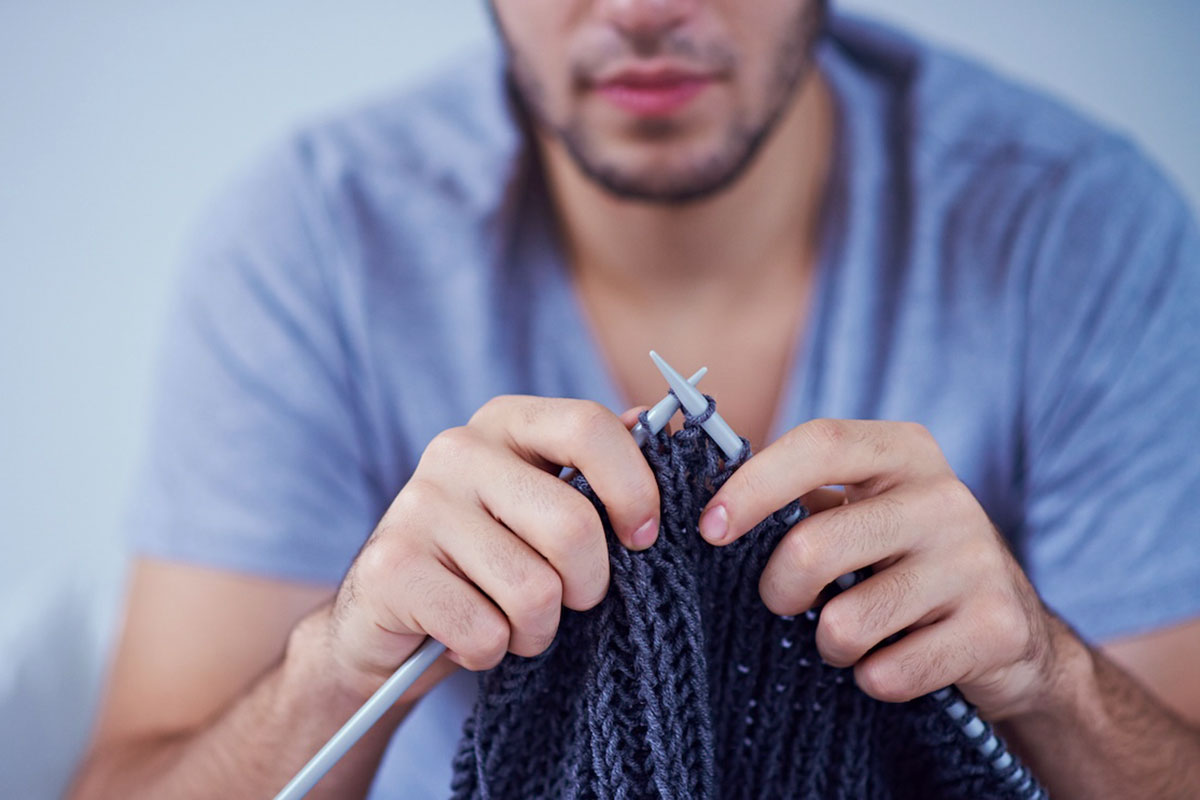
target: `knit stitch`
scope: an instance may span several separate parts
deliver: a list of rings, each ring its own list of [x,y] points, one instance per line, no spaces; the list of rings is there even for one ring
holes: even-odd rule
[[[581,475],[571,482],[597,506],[608,536],[611,583],[606,599],[586,613],[564,610],[556,640],[537,658],[507,655],[497,667],[481,675],[478,701],[466,723],[453,767],[452,791],[454,799],[577,798],[581,800],[797,798],[846,800],[1028,798],[1039,790],[1011,780],[1017,765],[1001,771],[983,757],[932,696],[897,704],[878,702],[857,689],[851,672],[822,662],[814,642],[819,608],[794,617],[771,614],[758,595],[759,576],[799,501],[773,514],[734,544],[714,548],[700,537],[695,525],[705,504],[750,452],[747,441],[739,458],[728,463],[699,425],[715,408],[710,398],[708,411],[688,418],[676,434],[659,433],[643,447],[661,490],[662,522],[657,543],[645,552],[631,552],[618,542],[599,500]]]

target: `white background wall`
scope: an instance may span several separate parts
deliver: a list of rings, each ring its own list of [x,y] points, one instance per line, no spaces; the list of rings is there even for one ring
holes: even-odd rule
[[[115,612],[121,575],[120,518],[142,442],[150,374],[181,237],[202,203],[255,151],[304,118],[413,78],[488,30],[481,0],[426,3],[375,0],[158,3],[145,0],[0,2],[0,796],[53,796],[63,761],[79,743],[88,721],[99,661]],[[1196,0],[910,0],[904,3],[858,0],[841,5],[871,11],[990,61],[1011,74],[1046,87],[1139,140],[1200,206],[1200,6]]]

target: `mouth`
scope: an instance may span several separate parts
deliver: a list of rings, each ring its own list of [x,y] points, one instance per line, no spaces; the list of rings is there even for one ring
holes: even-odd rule
[[[621,110],[642,117],[664,117],[680,111],[716,81],[716,75],[665,65],[622,70],[601,76],[592,86],[601,96]]]

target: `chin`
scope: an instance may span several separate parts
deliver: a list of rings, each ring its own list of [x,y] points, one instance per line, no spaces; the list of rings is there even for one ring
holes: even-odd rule
[[[733,114],[711,108],[693,108],[684,113],[667,117],[631,119],[623,115],[615,117],[604,109],[588,108],[555,132],[579,169],[604,190],[619,198],[667,204],[692,202],[714,194],[727,187],[741,172],[753,151],[752,141]]]
[[[720,146],[673,142],[629,143],[577,154],[576,162],[594,180],[611,193],[622,198],[665,203],[680,203],[698,200],[716,193],[731,184],[735,171],[726,152]]]

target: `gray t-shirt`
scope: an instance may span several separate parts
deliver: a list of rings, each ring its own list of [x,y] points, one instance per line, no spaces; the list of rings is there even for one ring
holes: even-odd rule
[[[814,416],[922,421],[1011,544],[1047,603],[1092,641],[1152,629],[1200,614],[1200,234],[1181,197],[1132,146],[1039,95],[887,29],[839,15],[817,57],[838,99],[836,162],[828,194],[814,303],[770,438]],[[585,397],[622,411],[623,402],[580,308],[529,149],[504,92],[499,53],[490,45],[424,85],[309,124],[275,148],[213,205],[190,243],[164,358],[147,465],[131,523],[138,553],[270,576],[335,584],[436,433],[464,422],[486,399],[505,393]],[[433,692],[399,731],[376,783],[375,797],[444,796],[454,744],[473,691],[473,675],[461,672]]]

